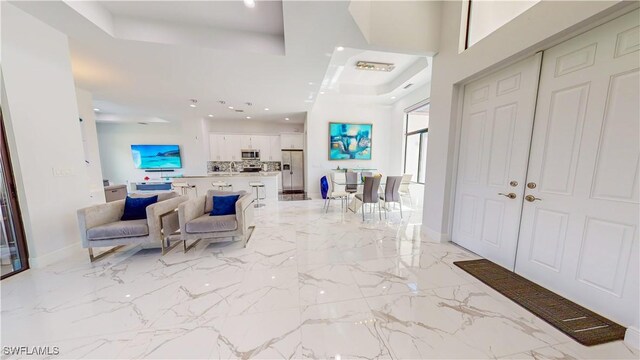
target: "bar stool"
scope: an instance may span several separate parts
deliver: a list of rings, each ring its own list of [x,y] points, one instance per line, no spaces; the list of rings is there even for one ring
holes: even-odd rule
[[[233,191],[233,186],[232,184],[221,181],[216,181],[218,182],[213,182],[211,183],[214,188],[218,190],[227,191]]]
[[[265,206],[265,204],[261,204],[259,200],[261,199],[259,196],[259,189],[265,187],[264,183],[260,182],[250,182],[249,185],[250,186],[256,189],[256,203],[254,206],[255,208],[259,208],[260,207]]]
[[[184,182],[179,182],[175,183],[171,183],[174,190],[180,189],[181,195],[188,195],[188,193],[190,189],[194,189],[197,198],[198,194],[197,189],[195,185],[189,185],[188,183]]]

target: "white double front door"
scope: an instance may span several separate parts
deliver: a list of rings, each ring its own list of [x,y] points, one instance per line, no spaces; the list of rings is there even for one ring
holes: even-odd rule
[[[560,294],[627,325],[638,325],[639,239],[640,98],[638,9],[546,51],[540,66],[538,55],[465,86],[461,140],[454,215],[453,241]],[[509,78],[519,78],[520,89],[501,95],[500,89]],[[509,106],[518,110],[514,116],[504,109]],[[539,84],[529,77],[539,74]],[[514,199],[498,194],[515,194]],[[505,100],[509,94],[517,98]]]
[[[453,241],[511,270],[514,268],[526,173],[534,114],[541,53],[465,86],[455,207],[454,216]]]

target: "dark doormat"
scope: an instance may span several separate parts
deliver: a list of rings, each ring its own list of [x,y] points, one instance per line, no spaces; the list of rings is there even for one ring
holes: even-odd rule
[[[624,327],[601,316],[585,308],[486,259],[453,262],[454,264],[492,288],[545,321],[583,345],[591,346],[624,339],[625,331]]]

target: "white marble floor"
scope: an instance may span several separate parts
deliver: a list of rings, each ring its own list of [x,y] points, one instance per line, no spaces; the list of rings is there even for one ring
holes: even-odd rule
[[[257,227],[246,249],[233,244],[202,244],[185,255],[178,247],[162,258],[156,249],[131,249],[93,264],[84,256],[40,270],[31,270],[0,282],[2,346],[57,346],[60,352],[57,358],[124,358],[247,358],[264,359],[331,358],[342,359],[493,358],[548,359],[598,358],[605,359],[638,358],[639,353],[618,342],[587,348],[577,343],[452,265],[452,261],[476,258],[472,254],[454,245],[432,243],[420,237],[420,212],[407,210],[403,221],[396,210],[388,220],[379,221],[376,213],[363,223],[359,214],[341,213],[337,203],[328,214],[321,213],[322,201],[272,202],[257,211]],[[2,358],[19,358],[4,354]]]

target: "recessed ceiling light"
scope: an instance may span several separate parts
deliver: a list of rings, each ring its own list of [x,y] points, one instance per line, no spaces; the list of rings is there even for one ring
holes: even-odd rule
[[[208,117],[212,118],[214,115],[213,114],[209,114]]]
[[[285,120],[288,121],[291,119],[287,117],[286,116]]]
[[[233,110],[235,108],[233,106],[229,106],[228,108]]]
[[[254,8],[256,4],[255,1],[256,0],[243,0],[245,6],[249,8]]]
[[[308,82],[309,85],[314,85],[314,83],[312,82]]]
[[[391,99],[393,100],[396,99],[396,96],[391,96],[390,100]]]
[[[189,106],[193,108],[197,107],[196,106],[197,100],[195,99],[190,99],[191,104]]]
[[[343,46],[340,46],[336,47],[336,50],[339,51],[343,51],[344,49],[344,47]]]
[[[93,108],[94,112],[98,112],[102,111],[98,108],[94,108],[94,110]]]
[[[247,116],[246,119],[251,119],[251,116]]]
[[[321,96],[322,95],[326,93],[323,91],[320,92]]]
[[[189,106],[193,108],[197,107],[196,106],[195,104],[190,104]]]
[[[267,108],[264,108],[265,111],[269,111],[271,109]]]

